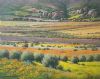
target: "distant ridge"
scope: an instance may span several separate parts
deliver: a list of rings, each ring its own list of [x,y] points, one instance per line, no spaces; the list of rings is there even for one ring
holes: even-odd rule
[[[58,6],[54,5],[55,3],[59,5],[59,1],[64,1],[62,0],[0,0],[0,14],[2,14],[6,13],[11,12],[11,9],[9,8],[14,8],[16,6],[21,6],[32,5],[36,3],[43,3],[41,2],[45,3],[44,2],[46,3],[42,5],[46,6],[49,5],[49,6],[54,7],[58,8],[56,7]],[[69,2],[66,3],[69,8],[72,8],[70,7],[74,8],[81,7],[86,4],[87,4],[88,2],[89,6],[93,7],[91,6],[95,6],[100,13],[100,0],[65,0]]]

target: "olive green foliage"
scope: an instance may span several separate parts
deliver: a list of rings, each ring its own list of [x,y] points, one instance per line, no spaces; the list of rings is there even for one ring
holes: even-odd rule
[[[47,54],[49,55],[45,55],[43,59],[42,64],[47,67],[54,68],[56,68],[59,62],[58,58],[55,56],[51,55]]]
[[[63,70],[63,68],[60,64],[59,66],[58,64],[57,69],[62,70]]]
[[[80,62],[85,62],[86,60],[86,56],[82,55],[84,56],[80,56],[79,59]]]
[[[79,58],[77,57],[73,57],[71,60],[72,63],[77,64],[78,64],[79,60]]]
[[[27,61],[32,62],[34,59],[34,57],[32,53],[28,52],[23,52],[21,56],[21,60],[23,61]]]
[[[95,47],[90,48],[93,50],[91,51],[97,51],[99,49]]]
[[[12,51],[9,56],[10,59],[15,59],[19,60],[21,56],[22,52],[18,51]]]
[[[41,62],[44,56],[43,54],[39,53],[34,53],[34,60],[38,62]]]
[[[94,61],[100,61],[100,54],[96,54],[95,56],[94,54]]]
[[[9,51],[7,50],[0,50],[0,58],[9,58]]]
[[[60,56],[60,60],[63,61],[68,61],[68,57],[66,56]]]
[[[86,61],[90,62],[94,61],[94,56],[92,55],[90,55],[86,57]]]

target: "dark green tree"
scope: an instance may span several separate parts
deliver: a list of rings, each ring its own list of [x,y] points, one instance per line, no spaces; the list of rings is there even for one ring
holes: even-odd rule
[[[86,61],[90,62],[94,61],[94,56],[92,55],[90,55],[86,57]]]
[[[94,54],[94,61],[100,61],[100,54],[96,54],[95,56]]]
[[[60,60],[63,61],[68,61],[68,57],[66,56],[60,56]]]
[[[84,56],[80,56],[79,59],[80,62],[85,62],[86,61],[86,57],[83,55]]]
[[[34,60],[34,57],[32,53],[28,52],[23,52],[21,56],[21,59],[22,61],[31,62]]]
[[[41,62],[44,56],[43,54],[39,53],[34,53],[34,60],[38,62]]]
[[[22,52],[18,51],[12,51],[9,56],[10,59],[15,59],[19,60],[21,56]]]
[[[79,60],[79,58],[77,57],[73,57],[71,60],[72,63],[77,64],[78,64]]]
[[[58,58],[55,56],[51,55],[47,54],[49,55],[45,55],[43,59],[42,64],[47,67],[54,68],[56,68],[59,62]]]
[[[0,58],[9,58],[9,51],[7,50],[1,50],[0,53]]]

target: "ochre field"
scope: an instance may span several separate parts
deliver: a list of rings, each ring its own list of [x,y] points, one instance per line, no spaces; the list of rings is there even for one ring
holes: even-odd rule
[[[1,59],[0,62],[1,66],[0,64],[0,78],[3,79],[99,79],[100,77],[100,72],[99,74],[100,68],[100,63],[98,62],[82,62],[86,65],[71,64],[73,63],[63,62],[62,61],[58,63],[60,64],[58,65],[62,65],[65,71],[62,71],[50,68],[43,67],[42,65],[36,64],[34,61],[32,64],[26,65],[25,63],[15,60]],[[67,71],[69,70],[72,72]]]
[[[7,50],[11,53],[8,54],[12,54],[12,51],[19,51],[24,52],[21,56],[20,60],[14,60],[9,57],[6,57],[10,59],[2,58],[4,59],[0,58],[0,79],[100,79],[100,62],[98,61],[94,61],[94,57],[92,61],[93,62],[88,62],[87,59],[84,62],[79,62],[79,59],[78,60],[77,58],[78,63],[74,63],[71,58],[72,57],[76,56],[79,58],[80,56],[81,55],[85,55],[88,59],[88,55],[96,56],[94,55],[99,54],[100,54],[100,22],[29,22],[21,21],[23,22],[13,21],[0,21],[0,50]],[[68,57],[68,59],[69,60],[65,61],[60,60],[57,62],[57,67],[61,67],[58,69],[52,69],[50,65],[46,67],[44,67],[43,61],[44,59],[50,63],[48,64],[52,64],[49,60],[52,60],[52,62],[56,63],[56,62],[53,60],[57,58],[51,58],[48,60],[48,55],[45,59],[45,55],[42,59],[42,63],[38,62],[35,60],[32,62],[29,61],[31,57],[29,56],[32,56],[32,59],[35,59],[33,55],[33,53],[41,53],[45,54],[56,55],[59,57],[63,56],[63,55]],[[23,62],[22,59],[24,55],[26,59],[27,57],[23,54],[27,53],[28,50],[29,54],[28,56],[29,58]],[[32,55],[30,53],[31,51]],[[77,60],[75,59],[74,59],[75,61]]]
[[[100,50],[93,51],[91,50],[76,50],[78,51],[70,50],[59,50],[55,49],[43,50],[41,48],[41,50],[34,48],[30,48],[16,47],[10,47],[0,46],[0,50],[6,49],[7,50],[12,51],[16,50],[24,52],[24,51],[28,51],[33,53],[34,52],[40,53],[49,54],[61,55],[65,55],[69,57],[76,56],[84,55],[89,54],[100,54]]]
[[[20,32],[23,31],[25,32],[30,31],[30,32],[33,31],[50,31],[58,33],[60,32],[60,33],[73,35],[78,37],[79,38],[100,38],[100,22],[27,22],[21,21],[23,22],[15,21],[1,21],[0,24],[0,29],[2,26],[8,28],[6,27],[10,28],[8,27],[12,28],[10,29],[15,28],[16,30],[13,29],[13,31],[15,31],[19,33],[16,33],[12,33],[10,34],[10,33],[11,32],[7,33],[3,33],[3,35],[9,35],[9,34],[12,35],[15,35],[19,36],[17,35],[21,36],[23,34],[21,33],[18,32],[20,31]],[[17,30],[16,28],[17,25]]]

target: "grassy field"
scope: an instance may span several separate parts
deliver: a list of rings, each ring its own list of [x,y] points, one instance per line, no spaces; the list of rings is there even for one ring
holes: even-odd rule
[[[5,33],[5,32],[1,34],[6,35],[10,35],[8,34],[13,35],[17,35],[18,37],[18,35],[22,36],[20,35],[24,36],[26,35],[33,36],[31,35],[36,36],[42,36],[40,37],[45,36],[45,38],[47,33],[47,36],[54,37],[56,36],[51,36],[50,34],[54,33],[52,34],[55,35],[54,34],[59,37],[60,37],[64,35],[65,38],[67,34],[68,35],[72,36],[71,35],[73,36],[71,37],[84,38],[100,38],[100,22],[27,22],[21,21],[23,22],[17,21],[1,21],[0,24],[1,30],[2,28],[2,26],[6,28],[10,28],[10,31],[8,30],[5,31],[9,31]],[[25,34],[23,33],[24,31],[25,33]],[[30,33],[30,34],[28,33],[29,31]],[[58,36],[57,34],[58,32]],[[60,34],[62,35],[59,35]]]
[[[83,63],[86,65],[81,65],[68,63],[64,62],[62,62],[61,60],[60,65],[63,65],[64,71],[57,70],[49,68],[44,67],[40,64],[34,62],[33,64],[25,64],[24,62],[20,62],[16,60],[1,59],[0,62],[0,78],[3,79],[100,79],[100,72],[99,74],[100,68],[100,63],[98,62],[91,62]]]
[[[87,27],[83,28],[85,27],[81,28],[77,28],[66,30],[61,30],[57,32],[66,33],[70,33],[68,34],[74,35],[81,38],[88,38],[92,37],[97,38],[98,37],[99,39],[100,35],[100,26],[94,26],[96,27],[89,26],[91,27]]]
[[[69,60],[70,59],[75,56],[87,55],[85,56],[91,55],[100,54],[100,44],[99,40],[100,36],[100,22],[27,22],[21,21],[23,22],[17,21],[0,21],[0,50],[6,49],[7,50],[11,53],[11,52],[16,50],[18,51],[25,52],[27,51],[33,53],[39,53],[55,55],[60,56],[67,56]],[[59,60],[59,64],[57,64],[63,68],[63,70],[62,70],[45,67],[40,63],[38,63],[34,61],[32,63],[19,61],[15,60],[7,59],[0,59],[0,79],[100,79],[100,62],[80,62],[77,64],[73,64],[71,61],[65,62]],[[21,41],[27,41],[28,47],[24,47],[22,46],[27,43]],[[96,48],[96,50],[94,49],[93,48]]]
[[[69,62],[70,63],[66,62],[68,63],[64,62],[62,62],[61,60],[60,65],[64,67],[62,68],[66,71],[70,71],[75,73],[75,74],[80,76],[78,76],[79,78],[80,79],[86,79],[88,76],[88,79],[90,78],[93,79],[99,79],[100,77],[100,72],[99,74],[100,68],[100,62],[81,62],[78,64],[73,64]]]

